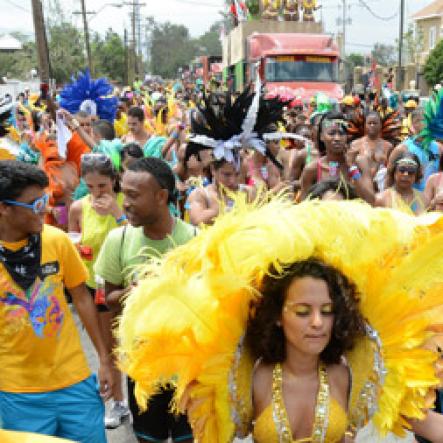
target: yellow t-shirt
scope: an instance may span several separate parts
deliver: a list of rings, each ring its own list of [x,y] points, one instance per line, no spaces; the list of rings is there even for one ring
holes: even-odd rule
[[[69,443],[69,442],[73,443],[73,441],[59,438],[52,437],[45,435],[23,432],[10,431],[0,430],[0,441],[3,443]]]
[[[49,225],[45,225],[42,235],[42,272],[45,276],[42,282],[39,277],[26,292],[14,282],[4,267],[0,264],[0,365],[2,372],[0,379],[0,391],[23,393],[52,391],[70,386],[87,378],[90,372],[81,344],[79,335],[65,297],[64,288],[74,288],[86,281],[88,274],[77,251],[65,233]],[[5,247],[15,251],[26,245],[26,240],[18,243],[0,242]]]

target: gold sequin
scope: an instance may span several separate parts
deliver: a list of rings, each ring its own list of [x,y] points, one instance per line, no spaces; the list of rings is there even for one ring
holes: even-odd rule
[[[274,423],[278,434],[280,443],[293,443],[292,434],[283,397],[283,372],[281,364],[277,363],[273,370],[273,395],[272,402]],[[312,436],[310,441],[313,443],[324,443],[328,424],[330,397],[330,392],[326,368],[324,364],[320,363],[318,372],[319,374],[319,387],[316,404]]]

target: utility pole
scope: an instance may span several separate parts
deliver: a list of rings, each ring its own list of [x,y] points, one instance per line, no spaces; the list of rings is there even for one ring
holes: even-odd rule
[[[143,64],[142,43],[142,34],[141,13],[141,6],[142,5],[138,4],[137,13],[137,26],[138,42],[137,46],[138,50],[138,68],[137,72],[138,74],[142,74],[143,68]]]
[[[349,25],[353,22],[349,16],[348,11],[352,4],[348,4],[346,0],[341,0],[338,6],[342,10],[342,14],[337,18],[336,23],[339,29],[341,28],[341,36],[342,34],[340,51],[341,53],[341,58],[344,59],[346,55],[346,35],[347,25]]]
[[[129,42],[128,67],[128,84],[132,85],[134,81],[136,75],[139,71],[137,67],[137,17],[139,13],[140,7],[145,5],[145,3],[141,3],[140,0],[132,0],[132,2],[126,2],[122,4],[132,7],[131,8],[130,17],[131,23],[130,38]]]
[[[403,48],[404,26],[404,22],[405,2],[404,0],[400,0],[400,15],[399,38],[399,44],[398,63],[397,84],[396,86],[399,91],[403,88],[403,67],[402,63],[403,55]]]
[[[124,64],[125,68],[124,75],[124,81],[125,85],[129,85],[128,76],[129,69],[128,44],[128,32],[126,28],[124,30],[124,50],[125,48],[124,55],[124,59],[125,63]]]
[[[128,81],[131,86],[134,82],[137,69],[136,52],[136,15],[138,0],[134,0],[132,4],[131,23],[131,32],[132,38],[130,46],[130,65],[128,75]]]
[[[343,19],[342,27],[343,25],[342,32],[342,41],[343,39],[342,46],[343,46],[342,53],[342,58],[345,58],[346,52],[346,31],[347,15],[346,4],[346,0],[342,0],[343,6],[343,14],[342,21]]]
[[[44,20],[43,9],[42,5],[40,0],[32,0],[32,8],[36,42],[38,57],[40,79],[42,83],[49,85],[50,76],[51,70],[50,66],[49,53]]]
[[[93,68],[92,57],[90,45],[89,33],[86,8],[85,1],[86,0],[81,0],[82,14],[84,30],[84,34],[86,50],[88,64],[89,70],[92,77],[94,75]]]

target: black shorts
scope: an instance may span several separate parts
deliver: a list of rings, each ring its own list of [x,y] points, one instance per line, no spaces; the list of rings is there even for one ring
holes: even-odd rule
[[[91,295],[98,312],[109,312],[109,308],[106,305],[102,304],[95,304],[95,289],[86,285],[86,286],[88,290]]]
[[[187,440],[192,440],[192,430],[188,422],[186,415],[181,414],[177,416],[169,412],[173,393],[173,389],[165,389],[150,399],[148,410],[141,414],[134,395],[134,382],[128,377],[128,393],[129,407],[133,416],[133,426],[134,432],[138,438],[144,439],[150,442],[163,442],[169,438],[175,442],[179,442]]]

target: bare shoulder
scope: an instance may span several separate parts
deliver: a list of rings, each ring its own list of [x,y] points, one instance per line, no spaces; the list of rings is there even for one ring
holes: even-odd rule
[[[255,384],[256,383],[261,384],[262,382],[266,383],[268,381],[272,379],[272,377],[273,365],[263,363],[261,361],[257,363],[257,364],[254,371],[254,386]]]
[[[350,145],[351,150],[352,149],[359,148],[361,145],[363,141],[363,138],[359,138],[354,140],[353,140]]]
[[[273,366],[271,365],[258,362],[255,368],[253,378],[253,401],[254,405],[255,417],[258,417],[272,401],[272,378]]]
[[[317,168],[317,162],[315,161],[313,161],[306,166],[303,171],[303,174],[309,175],[316,174]]]
[[[305,160],[307,156],[307,148],[302,148],[302,149],[296,152],[295,155],[296,160],[301,161],[305,161]]]
[[[390,152],[394,147],[392,143],[386,140],[384,140],[383,146],[386,151]]]
[[[430,175],[427,180],[427,184],[431,185],[435,185],[435,182],[439,180],[440,178],[440,172],[438,172]]]
[[[82,200],[75,200],[71,205],[69,209],[69,212],[70,216],[77,216],[81,214],[82,212]]]
[[[202,187],[196,187],[190,194],[188,198],[189,203],[190,202],[205,201],[204,191]]]
[[[327,368],[329,378],[333,384],[339,387],[339,388],[344,387],[346,390],[349,385],[350,377],[349,368],[343,363],[330,365]]]

